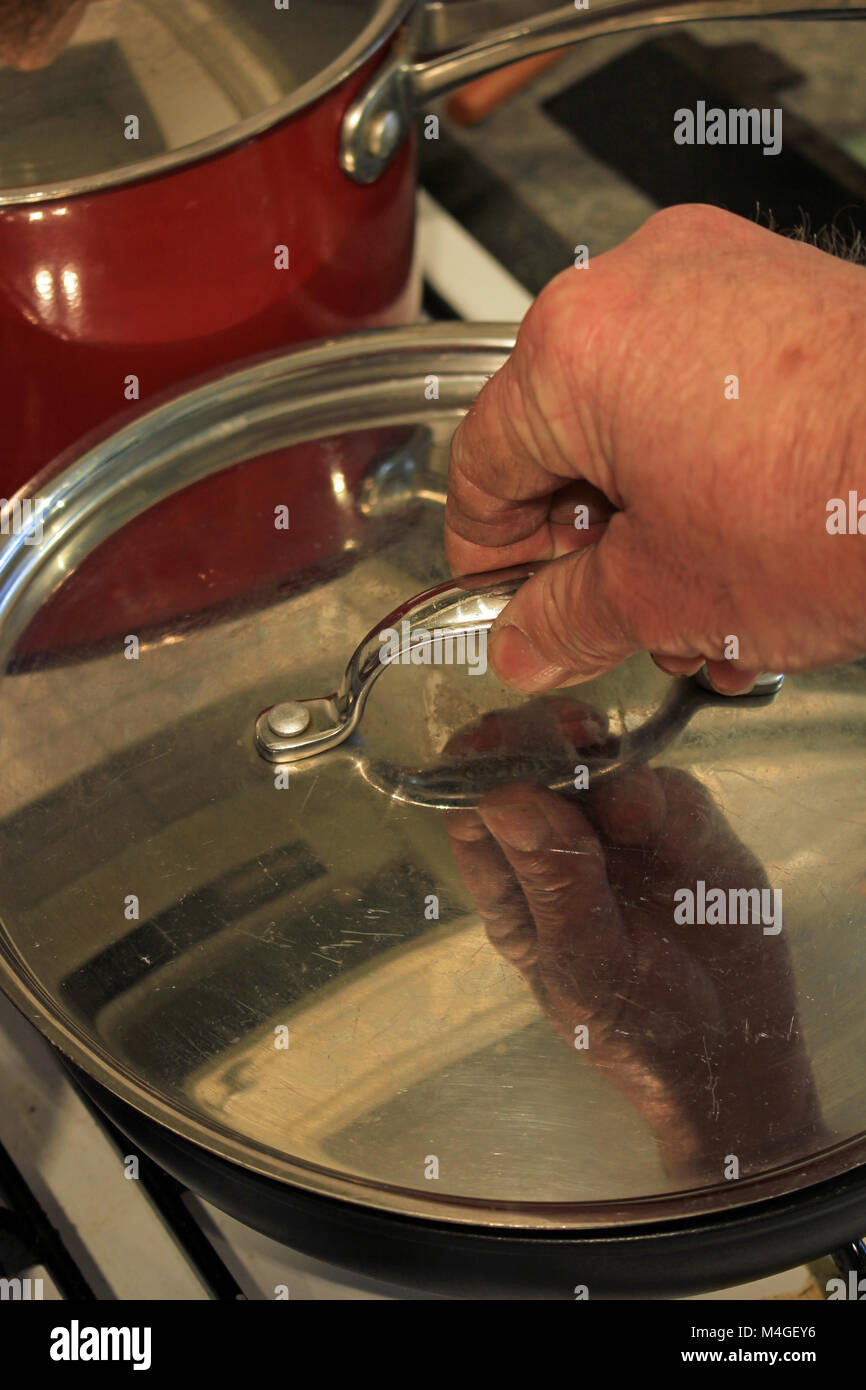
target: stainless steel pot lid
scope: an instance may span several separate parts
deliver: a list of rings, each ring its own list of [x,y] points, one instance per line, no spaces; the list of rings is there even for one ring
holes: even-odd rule
[[[520,700],[476,664],[417,659],[419,622],[371,684],[384,619],[439,619],[440,638],[482,631],[521,577],[511,573],[452,588],[440,546],[448,442],[457,420],[511,348],[510,330],[448,324],[367,335],[261,361],[169,401],[41,483],[41,537],[18,530],[0,551],[2,985],[39,1028],[92,1076],[145,1114],[227,1159],[308,1189],[388,1211],[515,1227],[585,1229],[652,1222],[737,1206],[838,1175],[866,1159],[866,883],[863,853],[866,668],[861,664],[787,679],[779,692],[726,701],[635,658],[599,681],[548,699]],[[45,645],[56,613],[96,615],[91,645]],[[146,563],[167,531],[174,545],[175,618],[168,618],[160,567]],[[357,676],[368,693],[348,738],[310,744],[357,709],[344,697]],[[236,583],[208,602],[227,547]],[[279,573],[258,563],[276,533],[284,547]]]
[[[0,141],[0,203],[26,201],[100,188],[161,171],[251,137],[322,95],[361,64],[408,11],[412,0],[295,0],[280,9],[270,0],[62,0],[46,7],[4,6],[0,21],[0,125],[7,135]]]

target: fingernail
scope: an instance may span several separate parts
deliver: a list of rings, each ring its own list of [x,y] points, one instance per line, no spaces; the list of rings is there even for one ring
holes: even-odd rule
[[[530,693],[554,688],[566,678],[567,673],[563,668],[551,663],[539,653],[525,633],[511,625],[492,629],[489,646],[489,659],[494,672],[503,682],[524,693]]]
[[[532,851],[542,849],[551,839],[551,827],[549,821],[533,803],[525,802],[519,804],[487,808],[482,807],[480,813],[486,825],[494,836],[517,850]]]
[[[728,698],[735,698],[742,695],[747,695],[752,693],[755,685],[754,681],[744,687],[736,689],[725,689],[723,684],[710,676],[710,685],[715,692]]]

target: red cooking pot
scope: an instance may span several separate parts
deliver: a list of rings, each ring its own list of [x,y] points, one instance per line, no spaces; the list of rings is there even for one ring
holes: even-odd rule
[[[99,0],[0,0],[0,406],[4,427],[0,496],[8,496],[82,434],[174,383],[254,352],[416,318],[419,300],[412,268],[414,201],[413,123],[437,96],[499,66],[595,35],[706,17],[863,12],[863,0],[606,0],[552,7],[543,0],[459,0],[450,4],[398,0]],[[424,138],[436,138],[435,120],[423,121]]]
[[[410,0],[295,0],[287,10],[267,0],[125,0],[85,6],[73,35],[51,63],[35,71],[0,67],[0,123],[16,137],[0,143],[0,406],[4,423],[0,494],[6,497],[82,434],[174,383],[239,357],[295,341],[414,318],[418,299],[412,273],[414,170],[410,140],[375,183],[362,187],[341,170],[336,153],[344,109],[388,54],[395,29],[410,8]]]

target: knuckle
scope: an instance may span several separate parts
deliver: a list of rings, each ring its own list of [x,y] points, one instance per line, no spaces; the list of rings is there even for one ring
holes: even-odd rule
[[[532,903],[536,894],[541,895],[547,908],[556,915],[558,911],[567,911],[574,907],[576,895],[580,894],[582,901],[603,902],[610,896],[604,853],[596,838],[589,836],[578,837],[564,847],[549,848],[521,853],[520,876]]]
[[[743,243],[753,242],[767,236],[767,231],[747,219],[710,204],[687,203],[661,209],[652,214],[635,234],[635,239],[639,245],[648,243],[655,254],[666,251],[682,256],[684,252],[694,251],[706,258],[723,250],[735,248],[738,255]]]
[[[727,229],[731,223],[738,221],[732,214],[710,204],[696,203],[684,203],[658,210],[647,219],[639,231],[657,237],[698,238]]]

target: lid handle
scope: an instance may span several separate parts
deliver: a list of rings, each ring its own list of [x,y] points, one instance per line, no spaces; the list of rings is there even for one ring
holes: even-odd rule
[[[331,695],[288,701],[269,707],[258,716],[255,728],[256,747],[263,758],[276,763],[301,761],[338,747],[358,728],[371,687],[385,668],[399,660],[421,641],[451,643],[452,660],[454,639],[465,638],[487,632],[518,589],[539,567],[535,565],[524,565],[442,583],[404,602],[364,637],[349,661],[338,690]],[[699,705],[736,698],[742,704],[762,703],[778,691],[784,678],[780,673],[762,673],[749,696],[726,697],[712,690],[703,667],[695,681],[676,681],[671,700],[628,739],[628,746],[595,770],[608,772],[658,751],[682,728]]]
[[[444,583],[427,590],[402,604],[366,635],[350,659],[337,692],[329,696],[286,702],[265,709],[256,721],[256,746],[263,757],[273,762],[298,761],[326,751],[344,742],[357,728],[373,683],[387,666],[396,662],[418,642],[418,633],[441,634],[441,641],[458,639],[487,631],[524,581],[534,573],[536,566],[525,565]]]

